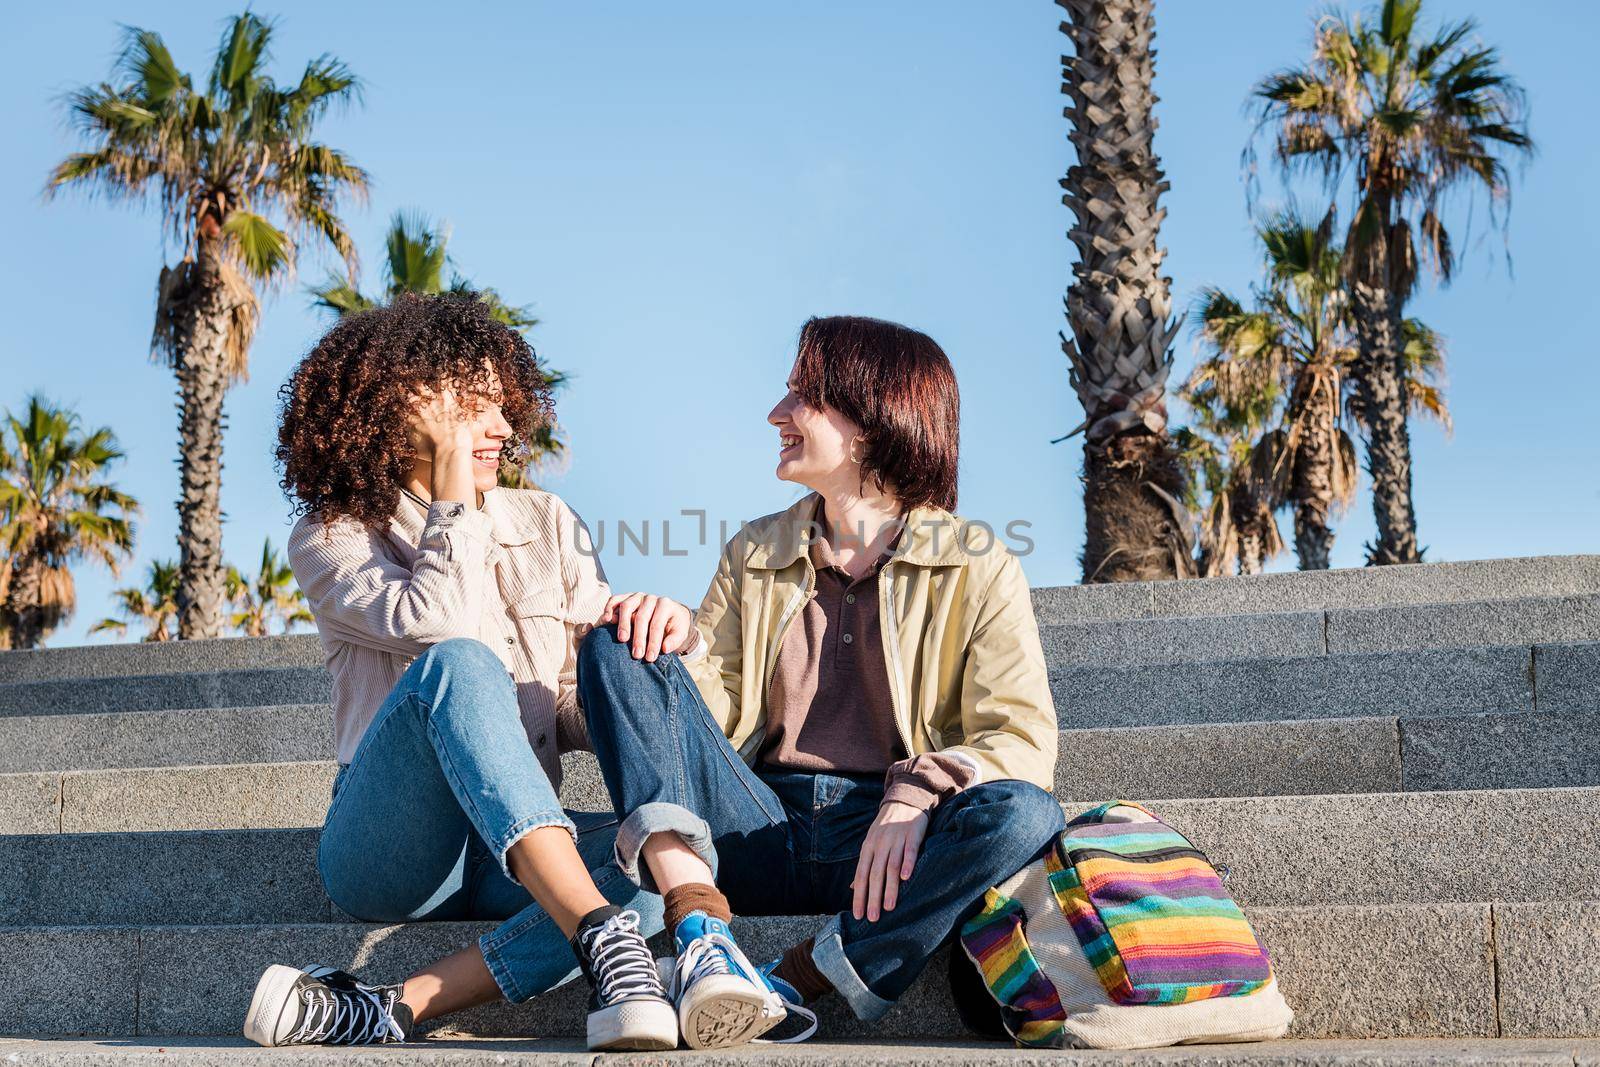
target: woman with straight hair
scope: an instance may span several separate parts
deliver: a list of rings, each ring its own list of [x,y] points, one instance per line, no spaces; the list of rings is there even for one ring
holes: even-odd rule
[[[1039,855],[1065,826],[1062,811],[1051,795],[1058,731],[1028,586],[1020,564],[987,527],[956,516],[960,402],[951,363],[932,338],[904,326],[867,318],[839,317],[807,321],[783,397],[766,418],[778,434],[777,477],[811,490],[791,507],[748,524],[727,543],[699,611],[643,593],[617,596],[580,648],[576,677],[593,744],[619,819],[615,862],[629,879],[660,892],[678,953],[669,989],[690,1045],[732,1045],[755,1039],[792,1012],[816,1020],[803,1005],[834,992],[863,1020],[878,1019],[907,988],[985,892]],[[832,915],[813,935],[757,967],[741,951],[727,925],[734,915]],[[676,639],[691,623],[699,638]]]

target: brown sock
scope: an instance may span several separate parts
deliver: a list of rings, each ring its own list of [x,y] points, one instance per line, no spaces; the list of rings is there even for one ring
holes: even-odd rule
[[[827,977],[817,968],[812,956],[814,944],[813,939],[809,938],[803,942],[792,947],[785,952],[774,973],[795,988],[804,1003],[810,1003],[833,991],[833,986]]]
[[[675,931],[679,923],[691,912],[698,910],[725,922],[730,922],[733,917],[725,895],[714,886],[703,883],[690,883],[667,891],[663,896],[666,930],[670,933]]]

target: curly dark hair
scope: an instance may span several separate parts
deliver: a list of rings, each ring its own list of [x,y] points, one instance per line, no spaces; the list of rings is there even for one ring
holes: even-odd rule
[[[402,295],[385,305],[341,319],[325,334],[279,390],[280,416],[276,456],[284,492],[294,503],[294,514],[316,513],[324,523],[344,516],[370,527],[382,525],[393,515],[416,454],[406,435],[417,387],[451,386],[466,401],[491,395],[490,367],[499,378],[501,411],[515,433],[502,447],[503,462],[526,463],[530,435],[554,422],[550,383],[530,346],[518,332],[492,318],[489,306],[469,293],[432,296]]]

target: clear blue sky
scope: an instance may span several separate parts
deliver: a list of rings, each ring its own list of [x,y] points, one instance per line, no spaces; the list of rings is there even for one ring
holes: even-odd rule
[[[809,314],[864,313],[901,320],[932,333],[954,358],[964,398],[961,512],[993,522],[1030,521],[1036,548],[1023,562],[1034,585],[1076,582],[1082,538],[1079,443],[1047,444],[1081,419],[1056,339],[1071,258],[1057,182],[1071,157],[1059,88],[1059,9],[1045,0],[643,4],[594,3],[328,4],[283,0],[256,9],[279,18],[276,72],[286,80],[314,53],[336,52],[367,80],[366,104],[323,129],[376,177],[371,203],[347,212],[376,287],[382,230],[395,208],[422,208],[453,225],[452,253],[468,275],[542,315],[532,339],[543,357],[573,377],[558,406],[574,455],[569,470],[547,481],[592,524],[653,519],[652,555],[603,553],[614,587],[654,589],[697,604],[715,561],[715,544],[695,544],[692,520],[677,520],[672,558],[661,554],[659,522],[687,507],[733,523],[792,503],[795,488],[772,478],[777,439],[763,416],[780,394],[799,325]],[[1451,290],[1427,292],[1415,310],[1449,337],[1455,437],[1423,425],[1415,433],[1419,528],[1432,560],[1593,551],[1600,519],[1600,450],[1589,427],[1598,385],[1588,253],[1600,233],[1592,42],[1600,37],[1600,8],[1551,0],[1510,5],[1430,0],[1430,17],[1474,14],[1529,92],[1540,155],[1517,180],[1509,244],[1513,277],[1478,204],[1474,246]],[[88,424],[113,426],[130,455],[117,480],[145,504],[131,580],[154,558],[175,556],[176,424],[172,375],[145,358],[161,250],[156,216],[70,197],[45,205],[39,195],[47,169],[73,146],[55,103],[66,88],[106,77],[121,22],[160,30],[185,69],[203,70],[229,4],[119,1],[29,5],[10,14],[0,50],[0,94],[7,100],[0,210],[14,252],[0,263],[0,405],[18,405],[31,389],[76,406]],[[1306,53],[1313,4],[1280,0],[1158,4],[1159,149],[1172,185],[1163,237],[1180,307],[1207,283],[1242,289],[1257,275],[1238,157],[1250,128],[1241,106],[1255,77]],[[278,386],[324,325],[296,285],[272,300],[252,355],[252,380],[229,395],[224,495],[228,555],[250,565],[267,535],[281,546],[289,524],[270,458]],[[51,643],[76,643],[110,607],[111,576],[80,568],[78,615]],[[1357,565],[1372,530],[1366,488],[1338,529],[1335,565]],[[1178,351],[1180,375],[1195,359],[1187,329]]]

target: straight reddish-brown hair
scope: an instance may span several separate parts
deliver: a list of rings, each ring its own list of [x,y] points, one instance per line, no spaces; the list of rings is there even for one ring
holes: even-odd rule
[[[906,509],[930,504],[951,512],[956,508],[959,447],[959,394],[953,369],[945,352],[928,335],[899,324],[866,317],[836,316],[809,319],[802,328],[794,376],[795,391],[812,406],[831,406],[861,427],[867,440],[862,455],[863,485],[868,478],[895,493]]]

